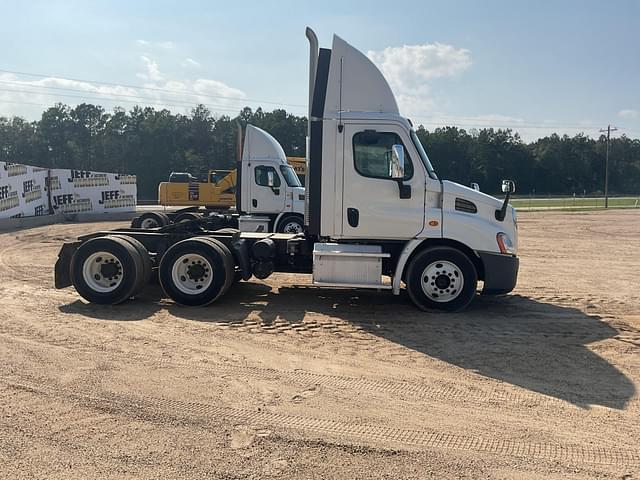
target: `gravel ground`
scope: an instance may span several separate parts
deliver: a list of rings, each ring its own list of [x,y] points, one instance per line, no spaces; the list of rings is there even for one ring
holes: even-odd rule
[[[337,291],[312,287],[305,276],[275,274],[265,281],[241,282],[216,304],[205,308],[182,308],[164,298],[158,286],[151,285],[137,298],[113,308],[86,304],[72,289],[52,289],[53,266],[61,243],[87,231],[116,227],[123,224],[65,224],[1,234],[0,242],[0,478],[464,478],[519,479],[640,478],[640,404],[637,391],[640,380],[640,211],[579,213],[539,212],[520,216],[521,273],[517,290],[505,297],[478,297],[467,311],[459,314],[421,313],[406,298],[366,291]]]

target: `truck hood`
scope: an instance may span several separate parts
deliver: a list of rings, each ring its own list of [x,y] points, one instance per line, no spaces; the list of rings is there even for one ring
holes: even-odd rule
[[[499,199],[451,181],[442,181],[442,190],[443,227],[442,231],[444,238],[462,239],[464,243],[476,251],[499,252],[499,246],[496,239],[498,233],[506,233],[509,237],[514,248],[514,255],[517,250],[518,241],[517,236],[517,228],[515,211],[512,206],[508,206],[504,221],[496,220],[495,213],[504,203]],[[464,204],[458,209],[458,199],[470,202],[475,206],[475,211],[469,211],[464,208]]]
[[[443,193],[457,196],[476,203],[480,203],[489,207],[499,209],[502,205],[503,201],[500,200],[490,195],[478,191],[471,188],[448,180],[442,181]]]

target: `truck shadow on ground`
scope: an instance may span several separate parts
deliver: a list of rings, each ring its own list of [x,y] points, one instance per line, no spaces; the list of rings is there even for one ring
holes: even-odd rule
[[[79,301],[59,307],[62,312],[79,314],[104,320],[143,320],[164,309],[176,317],[194,321],[219,324],[256,331],[293,330],[335,333],[348,342],[351,334],[371,334],[412,350],[487,377],[560,399],[585,408],[593,404],[622,410],[636,392],[633,382],[614,366],[588,348],[588,344],[616,337],[618,331],[595,315],[588,315],[576,308],[545,303],[520,295],[497,297],[477,297],[469,308],[461,313],[422,312],[416,309],[405,295],[397,297],[385,292],[322,289],[310,286],[282,287],[276,292],[269,285],[251,282],[242,282],[230,290],[228,294],[209,307],[185,308],[164,299],[159,286],[149,286],[135,302],[135,308],[126,308],[129,304],[114,306],[89,305]]]
[[[478,374],[563,400],[584,408],[594,404],[622,410],[637,391],[633,382],[612,364],[587,347],[586,345],[615,337],[619,332],[596,315],[588,315],[576,308],[545,303],[520,295],[497,297],[478,296],[469,308],[461,313],[422,312],[413,307],[406,295],[396,296],[368,291],[329,290],[312,287],[280,288],[278,293],[264,292],[248,303],[246,292],[237,291],[223,300],[224,311],[235,310],[239,304],[256,312],[264,326],[279,322],[298,326],[306,324],[305,315],[310,311],[335,319],[335,323],[345,322],[361,331],[373,334],[402,346]]]

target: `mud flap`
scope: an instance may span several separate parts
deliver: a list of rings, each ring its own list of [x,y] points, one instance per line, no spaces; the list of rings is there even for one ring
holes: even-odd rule
[[[70,267],[72,258],[80,244],[83,242],[64,243],[58,255],[58,258],[55,264],[54,275],[54,284],[56,289],[68,287],[72,285],[70,273]]]
[[[232,243],[232,251],[234,255],[236,261],[242,273],[242,279],[246,281],[250,279],[252,275],[252,270],[250,261],[249,256],[249,248],[247,243],[245,239],[240,239],[238,234],[236,239]]]

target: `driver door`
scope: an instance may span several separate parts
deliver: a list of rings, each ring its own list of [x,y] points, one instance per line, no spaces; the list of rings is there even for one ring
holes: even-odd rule
[[[250,201],[250,212],[255,213],[278,213],[283,211],[285,202],[285,190],[283,180],[275,167],[271,165],[258,165],[252,166]],[[273,177],[273,187],[269,186],[269,177],[270,173]]]
[[[414,237],[423,230],[424,220],[426,174],[419,159],[418,155],[406,133],[400,126],[367,124],[346,124],[343,158],[344,179],[342,223],[342,237],[347,238],[390,239],[408,239]],[[400,189],[397,180],[392,179],[390,164],[392,147],[397,144],[404,146],[405,174],[402,183],[411,188],[410,198],[400,198]]]

